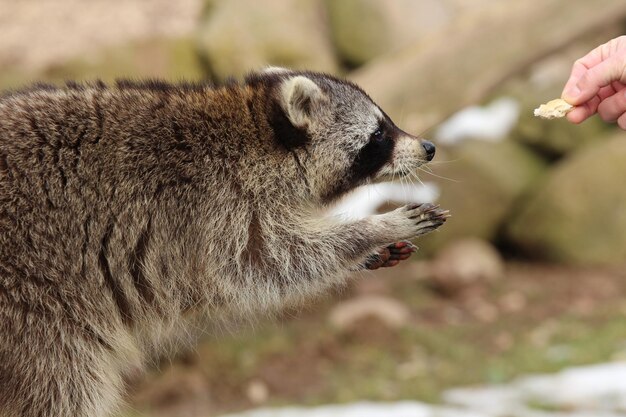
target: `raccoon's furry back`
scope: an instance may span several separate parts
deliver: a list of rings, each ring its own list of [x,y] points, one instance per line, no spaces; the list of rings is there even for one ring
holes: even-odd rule
[[[120,364],[127,368],[141,365],[151,351],[188,312],[200,305],[212,309],[253,310],[246,287],[260,284],[245,270],[251,265],[261,268],[268,258],[259,248],[261,227],[271,226],[284,207],[282,195],[291,193],[290,200],[304,192],[296,189],[303,180],[288,152],[276,151],[267,122],[258,116],[268,104],[263,92],[234,84],[216,89],[205,85],[121,82],[114,86],[72,84],[65,88],[39,87],[7,95],[0,99],[0,400],[11,405],[7,416],[75,415],[78,403],[92,406],[85,415],[97,416],[105,396],[115,397],[122,384]],[[260,299],[281,296],[267,286],[262,286]]]

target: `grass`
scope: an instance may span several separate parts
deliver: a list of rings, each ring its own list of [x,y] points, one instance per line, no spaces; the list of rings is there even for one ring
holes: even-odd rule
[[[445,389],[467,385],[507,382],[522,374],[553,372],[565,367],[607,361],[625,356],[626,324],[622,295],[623,276],[607,273],[602,279],[608,289],[599,291],[602,286],[586,280],[585,270],[570,278],[568,271],[519,271],[515,269],[505,279],[494,285],[485,286],[453,298],[441,298],[424,285],[406,277],[399,277],[386,281],[386,292],[411,308],[411,322],[402,329],[390,329],[375,319],[356,323],[352,329],[341,331],[328,325],[327,314],[334,303],[329,301],[293,318],[217,338],[205,340],[183,366],[200,370],[207,379],[212,401],[218,411],[243,409],[253,405],[245,393],[250,380],[263,381],[269,392],[267,405],[340,403],[360,400],[387,401],[407,399],[438,403]],[[527,304],[510,312],[501,303],[511,291],[523,294]],[[498,311],[495,317],[481,315],[476,299]]]

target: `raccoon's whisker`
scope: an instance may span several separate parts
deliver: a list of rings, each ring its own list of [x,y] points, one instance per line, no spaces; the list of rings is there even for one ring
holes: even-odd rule
[[[434,127],[435,126],[430,126],[421,131],[417,136],[419,138],[423,138],[425,134],[430,132]]]
[[[405,201],[406,200],[408,200],[408,194],[407,187],[406,178],[402,176],[399,176],[401,186]],[[404,169],[404,167],[401,168]]]
[[[405,106],[403,105],[400,112],[399,119],[400,123],[404,124],[405,120]]]
[[[375,193],[376,192],[378,196],[382,196],[380,190],[379,190],[375,187],[371,187],[369,185],[373,184],[372,180],[368,178],[366,181],[366,185],[368,185],[367,190],[368,188],[368,200],[371,200],[371,196],[372,190],[374,188]]]
[[[399,174],[400,182],[401,182],[401,186],[404,196],[404,200],[407,201],[409,200],[408,195],[409,197],[409,187],[407,186],[411,185],[410,181],[409,180],[406,175],[407,174]],[[400,166],[400,172],[404,173],[407,172],[407,167],[405,162],[403,162]]]
[[[462,181],[458,180],[443,176],[436,174],[433,172],[429,170],[423,169],[426,167],[418,167],[419,170],[427,174],[434,176],[434,177],[449,181],[458,183]]]
[[[435,174],[431,167],[427,165],[424,165],[418,168],[419,169],[428,174],[444,179],[452,181],[458,181],[444,176],[438,175],[440,174]]]
[[[412,184],[411,180],[409,176],[406,176],[404,179],[405,183],[408,185],[412,185]]]
[[[392,170],[392,177],[391,182],[394,183],[395,181],[396,173],[396,169]],[[401,187],[403,189],[402,180],[401,176],[398,177]]]
[[[405,199],[406,201],[407,196],[407,192],[405,182],[403,177],[404,176],[400,173],[403,172],[403,165],[402,165],[399,160],[396,167],[392,170],[392,181],[395,181],[396,174],[397,175],[400,186]]]
[[[425,184],[417,174],[416,173],[415,177],[420,184],[421,185],[424,187],[426,186]]]
[[[404,182],[407,186],[407,187],[405,188],[409,188],[408,186],[410,186],[414,185],[412,181],[411,180],[411,175],[410,177],[411,170],[407,163],[406,162],[402,168],[403,172],[408,173],[403,176]],[[409,197],[409,193],[408,191],[409,190],[405,191],[405,200],[409,200],[408,195]]]
[[[391,179],[392,184],[395,180],[396,172],[395,166],[392,165],[391,173],[392,171]]]
[[[414,173],[415,177],[420,184],[425,187],[426,185],[417,172]]]
[[[409,194],[406,186],[410,185],[414,185],[413,184],[411,181],[411,177],[408,176],[403,178],[403,185],[405,185],[402,189],[404,192],[404,199],[407,201],[409,201]]]
[[[411,176],[417,180],[420,184],[420,185],[425,186],[425,185],[419,177],[416,172],[412,171],[410,171]]]
[[[446,160],[442,160],[432,161],[428,162],[428,166],[429,165],[445,164],[448,163],[457,162],[464,159],[465,158],[454,158],[456,159]]]

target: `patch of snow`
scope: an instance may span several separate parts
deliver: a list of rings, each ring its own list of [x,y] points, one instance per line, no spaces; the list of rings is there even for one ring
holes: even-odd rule
[[[519,380],[516,384],[526,397],[533,399],[537,402],[551,406],[576,409],[613,410],[626,411],[626,363],[617,362],[612,363],[581,367],[571,368],[552,375],[529,376]]]
[[[455,144],[467,139],[476,139],[496,142],[506,138],[517,122],[520,114],[520,104],[514,99],[508,97],[504,97],[495,100],[489,104],[483,107],[479,106],[474,106],[468,107],[458,112],[452,116],[438,128],[435,134],[435,138],[439,143],[446,144]]]
[[[314,408],[301,408],[261,409],[223,417],[626,417],[626,362],[611,363],[572,368],[553,374],[525,376],[506,384],[454,389],[444,392],[443,396],[444,406],[432,405],[411,401],[388,403],[362,402],[344,405],[330,405]]]
[[[264,409],[247,412],[240,414],[234,414],[222,417],[496,417],[489,415],[476,413],[469,411],[451,408],[439,407],[417,402],[405,401],[406,402],[386,403],[378,403],[364,402],[345,405],[332,405],[313,408],[296,408]]]
[[[612,363],[570,368],[555,374],[533,375],[519,378],[508,384],[494,386],[474,387],[449,390],[442,395],[445,403],[475,411],[490,413],[499,417],[509,416],[524,417],[626,417],[626,363]],[[541,411],[537,406],[556,410],[552,411]]]
[[[390,202],[401,204],[418,203],[431,203],[437,200],[440,194],[439,188],[434,183],[426,183],[422,185],[410,184],[403,184],[387,182],[383,183],[368,185],[359,188],[342,199],[331,211],[331,215],[339,216],[352,219],[360,219],[372,214],[376,213],[377,208],[385,203]]]
[[[489,413],[499,416],[523,408],[521,404],[523,403],[521,394],[517,388],[510,386],[494,385],[492,386],[487,386],[453,389],[444,392],[443,396],[443,400],[448,404],[473,410],[479,412]]]

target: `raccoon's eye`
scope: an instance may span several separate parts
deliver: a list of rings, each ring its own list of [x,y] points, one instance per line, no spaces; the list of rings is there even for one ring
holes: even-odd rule
[[[371,138],[376,141],[380,142],[384,140],[385,139],[383,133],[381,129],[377,129],[372,135]]]

